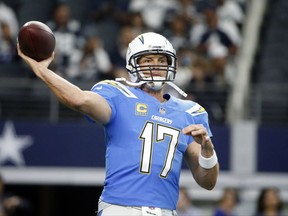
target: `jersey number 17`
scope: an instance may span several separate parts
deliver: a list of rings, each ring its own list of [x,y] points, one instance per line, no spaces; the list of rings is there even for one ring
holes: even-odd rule
[[[142,141],[142,151],[140,163],[140,172],[146,174],[150,173],[151,167],[153,150],[153,146],[155,142],[160,142],[164,140],[166,136],[170,136],[169,144],[167,149],[165,161],[163,161],[163,167],[160,174],[160,177],[165,178],[167,177],[172,167],[172,165],[178,143],[179,136],[180,134],[180,130],[170,127],[164,125],[156,124],[152,122],[147,121],[143,128],[143,129],[139,137]],[[156,128],[156,133],[153,132]],[[154,139],[154,134],[155,134],[155,138]]]

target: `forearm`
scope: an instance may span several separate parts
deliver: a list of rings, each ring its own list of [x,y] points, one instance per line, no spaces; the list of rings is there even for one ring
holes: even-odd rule
[[[195,171],[194,176],[196,182],[202,187],[208,190],[212,190],[215,186],[216,185],[219,172],[219,164],[217,163],[214,167],[210,169],[206,169],[200,166],[198,162],[198,165]]]
[[[199,153],[198,157],[196,175],[196,180],[199,185],[209,190],[213,189],[216,184],[218,175],[219,173],[219,167],[217,155],[214,149],[214,146],[210,138],[209,140],[204,143],[201,147],[201,151]]]
[[[210,139],[203,145],[199,145],[198,143],[194,142],[189,145],[186,151],[185,155],[185,159],[187,164],[190,169],[193,176],[196,182],[202,187],[208,190],[212,190],[215,187],[217,180],[219,172],[219,166],[217,156],[212,143]],[[201,154],[202,158],[199,158]]]
[[[53,60],[55,53],[54,53],[48,58],[40,62],[38,62],[31,58],[23,54],[20,48],[18,43],[17,48],[18,54],[27,64],[35,74],[39,78],[45,83],[56,96],[60,102],[69,107],[73,109],[78,110],[81,105],[86,99],[85,97],[86,93],[76,86],[61,77],[52,71],[47,68]]]
[[[110,107],[105,98],[93,92],[89,91],[84,91],[79,88],[66,80],[52,71],[47,68],[53,60],[55,53],[54,53],[48,58],[40,62],[38,62],[22,53],[18,43],[17,48],[18,54],[28,65],[39,79],[41,79],[50,89],[55,95],[60,102],[70,108],[80,112],[89,116],[94,120],[100,123],[105,124],[109,122],[111,115],[112,111]]]
[[[60,102],[69,107],[73,109],[77,109],[81,103],[81,99],[82,101],[84,97],[84,94],[82,90],[78,87],[69,82],[57,74],[52,71],[48,69],[44,66],[40,64],[33,64],[32,63],[31,68],[33,70],[37,77],[39,77],[50,89],[55,95]]]
[[[89,116],[94,120],[100,123],[106,123],[110,120],[111,112],[110,107],[104,98],[97,94],[90,91],[84,91],[79,88],[66,80],[46,67],[44,61],[43,65],[38,63],[31,59],[26,59],[31,68],[34,72],[50,89],[56,96],[59,101],[63,104],[72,109],[80,112]]]

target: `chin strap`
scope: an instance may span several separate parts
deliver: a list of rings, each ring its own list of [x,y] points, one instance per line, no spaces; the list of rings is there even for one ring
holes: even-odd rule
[[[148,82],[146,81],[141,81],[137,83],[134,83],[129,81],[122,77],[123,78],[116,78],[115,80],[120,82],[124,82],[129,85],[134,87],[138,87]],[[164,82],[166,83],[176,90],[179,94],[185,97],[187,97],[187,93],[186,93],[175,84],[171,82]]]
[[[139,87],[145,83],[147,82],[143,81],[137,83],[131,82],[127,80],[125,80],[127,79],[122,77],[120,78],[116,78],[115,80],[120,82],[124,82],[130,86],[137,87]]]
[[[179,94],[185,97],[187,97],[187,93],[186,93],[175,84],[171,82],[166,82],[166,83],[176,90]]]

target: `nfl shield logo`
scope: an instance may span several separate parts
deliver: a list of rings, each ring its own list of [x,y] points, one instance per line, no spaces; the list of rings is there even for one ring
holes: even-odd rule
[[[159,108],[159,113],[164,115],[165,113],[166,115],[166,109],[162,107]]]

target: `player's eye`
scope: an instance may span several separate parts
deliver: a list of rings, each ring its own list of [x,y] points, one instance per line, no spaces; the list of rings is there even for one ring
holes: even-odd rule
[[[159,60],[159,63],[163,64],[167,64],[167,60],[165,59],[161,60]]]
[[[146,59],[142,59],[138,62],[141,64],[147,64],[152,62],[152,60],[145,58]]]

